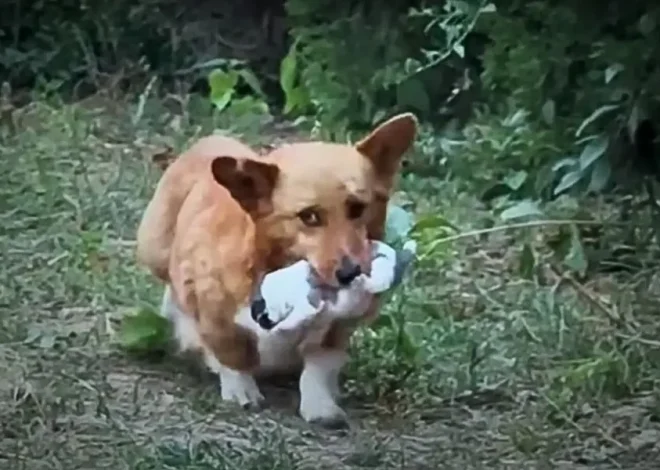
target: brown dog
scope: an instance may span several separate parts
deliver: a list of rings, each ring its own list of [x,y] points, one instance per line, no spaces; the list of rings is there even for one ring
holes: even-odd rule
[[[246,406],[259,405],[263,398],[254,379],[255,374],[290,371],[302,366],[300,413],[305,420],[331,426],[345,423],[345,414],[336,403],[339,372],[346,359],[346,348],[354,326],[335,323],[327,329],[320,344],[284,338],[261,329],[251,318],[249,304],[251,293],[264,273],[300,259],[306,259],[327,284],[347,285],[362,272],[370,270],[368,238],[382,239],[388,200],[403,156],[414,140],[417,122],[412,114],[402,114],[387,121],[354,146],[319,142],[288,144],[261,158],[254,151],[235,140],[217,136],[203,138],[181,156],[166,170],[145,213],[138,232],[138,259],[169,286],[164,296],[163,311],[173,319],[181,347],[202,350],[208,368],[220,375],[222,398]]]

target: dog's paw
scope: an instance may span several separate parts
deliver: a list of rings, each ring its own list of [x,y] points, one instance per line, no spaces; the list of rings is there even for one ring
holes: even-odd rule
[[[255,379],[251,375],[231,370],[223,371],[220,376],[221,386],[221,396],[222,400],[235,403],[245,409],[258,410],[262,408],[264,401],[264,397],[260,391]]]
[[[332,400],[325,399],[313,400],[301,401],[300,410],[300,415],[308,423],[328,429],[340,429],[348,427],[348,420],[345,411]]]

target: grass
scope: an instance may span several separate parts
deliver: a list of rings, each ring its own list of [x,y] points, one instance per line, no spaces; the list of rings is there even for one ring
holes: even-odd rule
[[[656,314],[660,293],[652,247],[637,256],[650,261],[634,271],[604,272],[595,268],[579,282],[561,263],[551,272],[548,246],[554,230],[542,227],[492,233],[444,244],[419,262],[413,278],[390,300],[377,326],[356,335],[352,360],[346,371],[347,408],[354,424],[349,432],[324,432],[306,425],[295,415],[295,386],[269,384],[263,389],[273,406],[256,415],[221,404],[213,378],[179,360],[162,356],[148,360],[128,357],[114,345],[108,330],[111,320],[135,308],[158,305],[160,287],[133,262],[133,240],[137,222],[160,173],[149,157],[164,146],[181,149],[192,139],[229,123],[168,112],[160,102],[96,98],[73,106],[38,100],[17,113],[18,131],[1,139],[0,248],[4,267],[0,279],[0,467],[8,469],[286,469],[327,468],[431,469],[530,468],[653,468],[660,455],[660,346]],[[407,174],[401,181],[399,199],[410,205],[420,217],[440,213],[463,232],[492,225],[494,216],[470,195],[457,192],[454,182]],[[447,226],[437,221],[419,236],[422,248],[449,231]],[[533,264],[521,270],[521,249],[527,242],[536,254]],[[605,247],[620,235],[605,226]],[[279,135],[260,135],[261,142],[282,140]],[[603,204],[598,213],[607,220],[609,206]],[[241,129],[254,138],[254,126]]]

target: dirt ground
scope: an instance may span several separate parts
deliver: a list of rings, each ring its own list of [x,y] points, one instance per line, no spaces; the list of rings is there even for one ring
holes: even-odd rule
[[[573,293],[531,284],[509,269],[507,254],[512,245],[509,235],[490,240],[487,248],[449,247],[422,264],[404,299],[394,299],[386,315],[391,324],[357,336],[352,361],[346,372],[346,406],[352,423],[349,430],[330,432],[309,426],[296,416],[296,383],[263,384],[269,405],[263,412],[249,413],[221,403],[215,380],[188,361],[165,356],[145,360],[128,356],[114,345],[110,332],[114,320],[134,308],[157,305],[161,287],[133,263],[135,226],[160,174],[150,156],[168,146],[179,149],[196,136],[212,131],[213,124],[166,114],[156,103],[136,120],[130,102],[114,107],[108,103],[65,106],[36,102],[21,111],[17,132],[0,139],[0,248],[3,264],[0,280],[0,468],[11,470],[67,469],[365,469],[633,469],[656,468],[660,457],[660,403],[656,391],[659,343],[638,316],[638,328],[647,335],[626,332],[626,348],[611,339],[618,335],[599,314],[588,309]],[[451,184],[407,177],[401,184],[401,200],[415,201],[418,212],[435,210],[467,230],[484,213],[469,195],[456,193]],[[602,279],[590,289],[608,293],[608,305],[634,304],[636,296],[615,295],[616,280]],[[657,299],[652,275],[643,284],[647,304]],[[414,346],[402,347],[400,317],[404,314],[406,336]],[[627,294],[641,286],[629,282]],[[261,134],[260,142],[274,140]]]

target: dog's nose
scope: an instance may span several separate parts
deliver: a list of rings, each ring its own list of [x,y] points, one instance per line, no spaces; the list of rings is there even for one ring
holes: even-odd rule
[[[342,286],[346,286],[350,284],[354,279],[361,275],[361,266],[353,261],[348,257],[344,256],[341,261],[341,266],[335,272],[335,276],[338,282]]]

